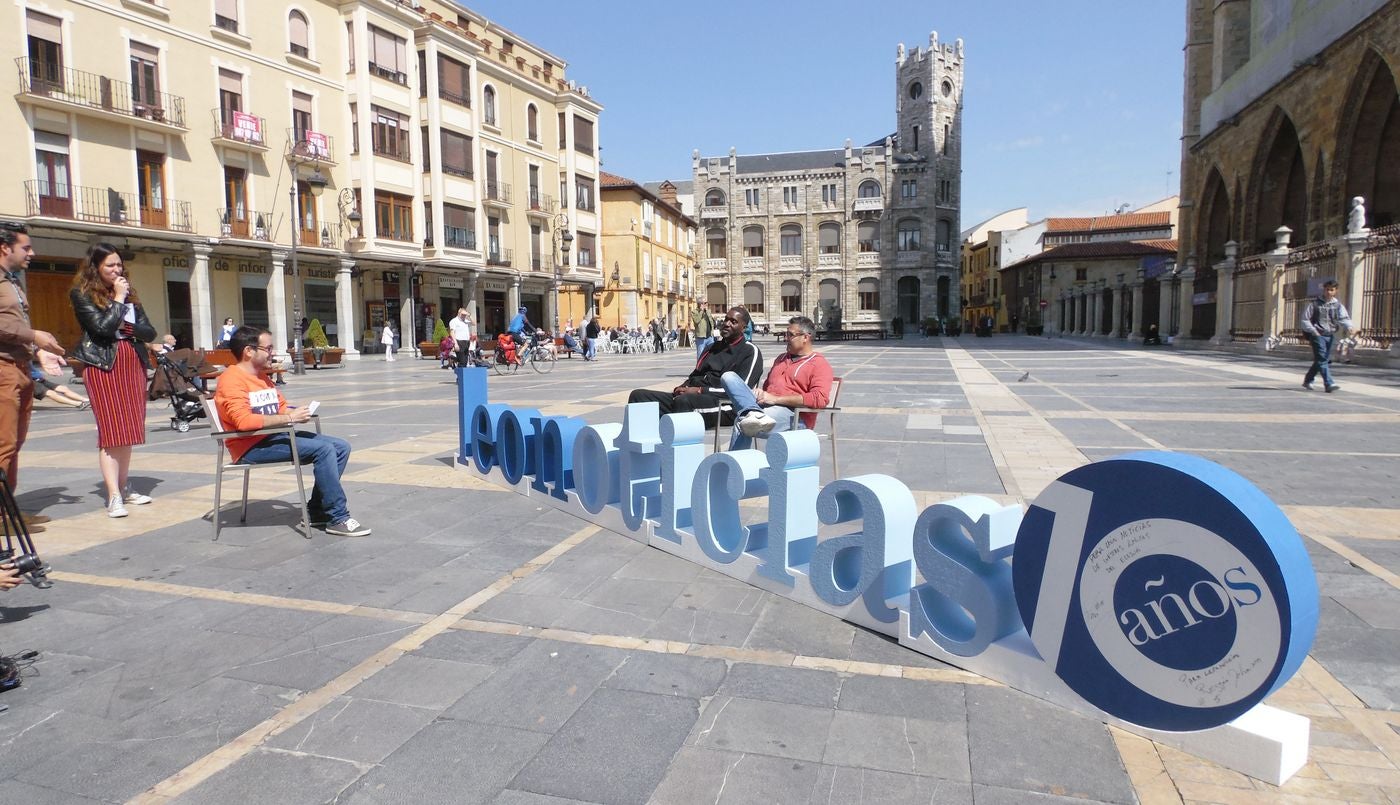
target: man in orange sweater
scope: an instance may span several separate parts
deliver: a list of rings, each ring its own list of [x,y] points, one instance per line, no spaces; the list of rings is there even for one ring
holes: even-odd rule
[[[311,526],[324,526],[328,534],[351,537],[368,536],[372,530],[350,516],[347,499],[340,480],[348,463],[351,447],[345,440],[308,431],[297,431],[293,434],[283,433],[227,439],[227,446],[234,461],[251,464],[291,461],[291,441],[294,437],[301,463],[313,463],[314,489],[308,504]],[[291,408],[267,375],[274,347],[273,339],[268,330],[242,325],[235,332],[228,345],[240,362],[220,376],[215,395],[216,406],[224,427],[239,431],[300,424],[310,421],[312,412],[308,407]]]

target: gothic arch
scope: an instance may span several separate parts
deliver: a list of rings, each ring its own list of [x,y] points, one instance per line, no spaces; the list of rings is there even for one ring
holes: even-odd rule
[[[1293,245],[1300,245],[1307,240],[1308,224],[1308,179],[1301,143],[1292,120],[1282,109],[1276,108],[1260,142],[1255,158],[1251,184],[1253,188],[1249,224],[1242,254],[1251,254],[1273,250],[1276,228],[1286,225],[1293,231]]]
[[[1382,56],[1374,50],[1367,50],[1356,70],[1356,76],[1339,116],[1336,157],[1325,213],[1338,231],[1344,231],[1351,197],[1358,196],[1365,198],[1368,225],[1374,227],[1400,222],[1400,177],[1394,168],[1400,161],[1400,99],[1394,72]]]

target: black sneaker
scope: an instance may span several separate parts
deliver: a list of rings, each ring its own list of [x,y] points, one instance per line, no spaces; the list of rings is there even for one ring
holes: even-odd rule
[[[358,521],[353,518],[346,518],[345,520],[327,525],[326,530],[326,534],[349,537],[356,537],[367,536],[372,533],[370,528],[363,525]]]
[[[1325,386],[1325,393],[1332,393],[1340,389],[1340,385],[1334,384],[1335,385]]]
[[[1301,385],[1305,390],[1312,391],[1313,389],[1313,384],[1310,382],[1305,382]]]

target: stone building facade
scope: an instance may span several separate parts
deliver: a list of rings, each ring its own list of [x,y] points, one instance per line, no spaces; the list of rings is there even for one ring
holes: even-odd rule
[[[877,143],[840,149],[785,153],[702,157],[697,150],[692,158],[692,184],[700,227],[697,252],[705,299],[714,312],[736,303],[749,307],[757,324],[779,325],[798,313],[815,317],[820,327],[886,326],[897,316],[910,325],[931,318],[956,318],[959,313],[959,231],[961,192],[961,129],[964,65],[963,41],[941,44],[935,31],[926,49],[897,49],[895,77],[896,132]]]
[[[1179,301],[1170,328],[1194,339],[1272,347],[1296,341],[1296,311],[1327,277],[1340,280],[1343,300],[1362,318],[1363,346],[1386,347],[1400,336],[1400,314],[1391,300],[1400,291],[1378,266],[1400,219],[1400,98],[1397,94],[1397,72],[1400,68],[1400,5],[1382,0],[1320,0],[1304,4],[1286,0],[1190,0],[1187,15],[1179,252],[1171,292]],[[1355,198],[1361,198],[1364,211],[1352,212]]]
[[[0,216],[28,224],[38,255],[23,279],[35,304],[35,325],[57,332],[70,347],[79,337],[66,294],[79,260],[93,241],[115,242],[156,328],[176,335],[182,346],[212,347],[223,318],[269,328],[284,346],[301,316],[319,319],[334,345],[378,349],[377,330],[389,321],[405,334],[430,332],[432,322],[466,304],[489,330],[504,326],[507,311],[525,304],[536,321],[548,321],[559,296],[586,299],[599,281],[598,124],[601,106],[566,76],[564,60],[451,0],[308,0],[271,12],[251,0],[87,2],[83,0],[26,0],[9,8],[0,36],[19,57],[0,120],[21,153],[19,175],[0,189]]]

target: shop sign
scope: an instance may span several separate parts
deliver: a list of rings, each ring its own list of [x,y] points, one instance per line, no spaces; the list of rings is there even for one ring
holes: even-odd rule
[[[439,288],[454,289],[464,289],[465,285],[464,280],[460,278],[452,277],[439,276],[437,283]]]
[[[162,267],[166,268],[189,269],[189,261],[188,257],[180,255],[169,255],[162,258]]]
[[[248,261],[235,261],[222,258],[216,258],[210,261],[213,270],[223,272],[236,271],[241,274],[268,274],[268,269],[264,263]]]
[[[907,648],[1279,783],[1306,762],[1307,719],[1260,704],[1299,670],[1314,639],[1319,608],[1316,578],[1302,539],[1278,506],[1241,475],[1200,457],[1157,451],[1134,452],[1079,467],[1050,483],[1026,510],[979,496],[961,496],[920,510],[910,489],[893,476],[870,474],[820,484],[820,441],[811,430],[773,434],[762,448],[707,454],[703,418],[694,412],[661,416],[655,402],[626,405],[621,422],[597,423],[489,402],[485,369],[459,369],[459,464],[575,515],[721,573],[891,637]],[[818,538],[820,525],[845,527],[844,532]],[[752,498],[767,508],[743,505]]]
[[[300,269],[304,276],[313,278],[324,279],[334,279],[337,273],[337,269],[331,268],[325,268],[309,267]]]
[[[484,290],[491,291],[507,291],[507,285],[504,281],[488,280],[484,280],[481,282],[481,286]]]
[[[1193,306],[1197,306],[1210,304],[1216,302],[1216,292],[1212,291],[1193,293],[1192,302]]]

